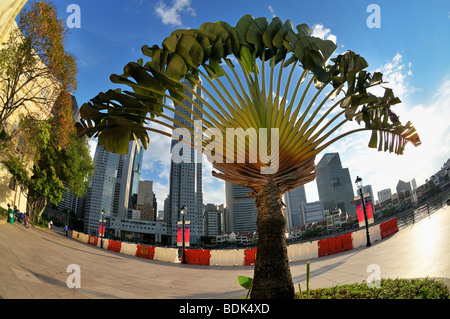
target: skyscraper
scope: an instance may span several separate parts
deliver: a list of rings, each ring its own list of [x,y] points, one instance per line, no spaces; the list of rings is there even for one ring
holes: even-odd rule
[[[204,220],[203,218],[204,226],[204,236],[216,236],[222,234],[223,216],[223,205],[217,205],[209,203],[206,205],[204,205]]]
[[[255,202],[255,198],[247,195],[251,190],[251,189],[227,182],[225,183],[226,189],[226,231],[231,231],[236,233],[251,232],[257,231],[257,217],[258,211]]]
[[[102,209],[105,210],[105,217],[109,218],[111,215],[126,218],[128,208],[132,207],[132,198],[137,196],[137,188],[133,187],[135,179],[139,183],[142,159],[142,153],[138,154],[135,140],[129,143],[129,153],[126,155],[112,153],[104,150],[103,146],[98,145],[94,157],[94,163],[95,169],[93,178],[91,179],[86,199],[85,216],[85,232],[88,234],[96,234],[98,229],[98,225]]]
[[[351,203],[354,199],[354,195],[353,186],[348,168],[343,168],[338,153],[326,153],[316,166],[316,181],[320,200],[322,201],[325,210],[332,210],[335,208],[340,208],[342,212],[346,212],[351,215],[356,215],[356,207]]]
[[[284,198],[286,206],[286,212],[287,230],[289,231],[304,224],[304,221],[300,213],[300,208],[302,204],[307,202],[306,197],[305,187],[303,185],[285,194]]]
[[[177,234],[177,222],[181,220],[180,210],[182,206],[186,206],[187,212],[186,221],[190,221],[190,243],[198,244],[203,233],[203,205],[202,182],[202,154],[196,150],[190,149],[190,155],[177,153],[186,151],[186,147],[180,149],[175,147],[180,142],[173,138],[171,148],[172,158],[170,176],[170,188],[169,193],[170,197],[170,217],[168,222],[171,226],[172,244],[176,244]],[[193,130],[195,126],[179,114],[174,114],[174,128],[180,128],[177,122]],[[193,120],[195,120],[194,116],[183,107],[179,105],[175,106],[176,111]],[[182,103],[186,106],[201,118],[201,112],[190,101],[186,100]],[[201,103],[195,95],[187,89],[184,93],[189,96],[195,103],[201,105]],[[200,87],[193,88],[187,80],[183,80],[183,83],[190,87],[201,97],[202,92]],[[182,161],[174,160],[175,157],[186,159]],[[190,135],[188,136],[182,136],[183,139],[190,140]]]
[[[116,178],[117,170],[120,158],[119,154],[108,152],[104,150],[103,146],[97,144],[97,147],[94,158],[94,164],[95,168],[93,177],[89,183],[89,187],[86,199],[84,231],[88,234],[96,235],[97,233],[101,211],[104,209],[109,217],[111,214],[113,203],[114,190],[116,183]]]

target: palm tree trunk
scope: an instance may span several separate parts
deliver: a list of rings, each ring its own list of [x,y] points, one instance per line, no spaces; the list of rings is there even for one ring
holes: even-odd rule
[[[269,184],[261,191],[256,196],[256,205],[258,209],[258,216],[257,220],[258,232],[258,243],[251,297],[253,299],[294,299],[294,287],[290,270],[285,237],[285,230],[286,222],[282,199],[282,195],[275,185]]]

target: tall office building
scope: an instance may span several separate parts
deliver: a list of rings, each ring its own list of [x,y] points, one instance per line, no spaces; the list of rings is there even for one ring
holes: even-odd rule
[[[410,194],[412,194],[412,190],[411,183],[409,182],[405,182],[401,180],[399,180],[397,185],[396,188],[397,194],[401,194],[400,193],[409,191]]]
[[[380,203],[390,200],[391,200],[392,196],[392,193],[390,188],[389,188],[381,190],[377,193],[378,195],[378,199]]]
[[[226,231],[231,231],[236,233],[251,232],[257,231],[257,217],[258,211],[255,202],[255,198],[247,195],[252,190],[226,181],[225,185],[226,189]]]
[[[304,220],[302,220],[300,212],[301,207],[302,203],[307,203],[306,196],[305,188],[303,185],[285,194],[284,198],[286,206],[286,220],[287,224],[286,225],[287,231],[289,231],[304,224]]]
[[[104,209],[107,215],[111,216],[115,184],[116,186],[116,179],[117,169],[121,155],[105,151],[102,145],[97,145],[97,147],[94,158],[94,164],[95,168],[93,178],[90,180],[88,192],[86,198],[84,232],[95,236],[97,233],[101,211]]]
[[[154,201],[155,197],[153,191],[153,181],[139,181],[139,191],[137,196],[137,200],[136,204],[134,208],[140,212],[140,220],[155,221],[157,220],[156,213],[156,209]]]
[[[301,203],[300,208],[300,219],[301,225],[306,225],[310,223],[316,223],[326,219],[324,211],[323,204],[320,200],[315,202],[307,203],[305,202]]]
[[[351,203],[354,199],[354,193],[353,186],[348,168],[343,168],[338,153],[326,153],[316,166],[316,181],[320,200],[323,202],[324,208],[326,210],[332,210],[339,207],[342,211],[354,216],[356,215],[356,207]]]
[[[95,169],[93,178],[91,179],[86,199],[85,216],[85,232],[88,234],[97,234],[99,221],[102,210],[105,210],[105,217],[118,216],[126,219],[128,208],[132,208],[132,198],[137,196],[138,189],[134,186],[138,186],[142,160],[142,153],[138,154],[137,149],[136,142],[131,141],[129,145],[129,153],[126,155],[112,153],[104,150],[103,146],[98,145],[94,157],[94,163]],[[137,185],[135,182],[137,178]]]
[[[194,149],[189,149],[191,153],[180,154],[188,149],[185,144],[181,149],[178,139],[173,139],[171,147],[172,159],[171,163],[169,199],[170,203],[170,217],[168,222],[171,226],[172,244],[175,244],[177,239],[177,223],[182,220],[180,210],[182,206],[186,206],[187,212],[186,221],[190,221],[190,243],[199,244],[201,236],[203,236],[203,205],[202,182],[202,154]],[[194,125],[178,114],[174,114],[174,120],[193,130]],[[195,120],[194,116],[183,107],[176,104],[175,109],[182,114],[190,119]],[[186,106],[201,118],[201,112],[191,103],[187,99],[182,103]],[[201,103],[193,93],[186,89],[185,94],[189,96],[193,101],[201,106]],[[202,93],[200,87],[193,88],[187,80],[183,80],[186,85],[195,90],[200,97]],[[182,136],[183,139],[190,140],[190,134],[187,136]],[[174,128],[181,127],[174,121]],[[185,159],[182,161],[178,160],[181,158]]]
[[[204,216],[203,220],[204,224],[204,236],[215,236],[220,235],[223,231],[222,232],[223,226],[223,218],[224,210],[223,205],[217,205],[208,203],[210,204],[204,205]]]
[[[372,186],[370,185],[363,185],[362,188],[363,194],[369,194],[371,199],[372,203],[375,204],[375,198],[373,192]],[[358,188],[355,193],[355,196],[360,196],[360,192]]]

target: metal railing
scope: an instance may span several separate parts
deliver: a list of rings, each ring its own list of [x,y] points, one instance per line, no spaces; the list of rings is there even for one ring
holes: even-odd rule
[[[420,206],[401,213],[397,213],[393,216],[397,217],[398,228],[401,229],[407,226],[415,223],[425,218],[431,218],[432,214],[441,208],[449,204],[450,198],[450,189],[448,189],[443,192],[438,194],[431,198]]]

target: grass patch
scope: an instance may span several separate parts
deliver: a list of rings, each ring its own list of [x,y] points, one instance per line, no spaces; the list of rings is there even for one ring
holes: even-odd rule
[[[314,289],[309,291],[309,299],[449,299],[449,291],[447,287],[442,281],[426,278],[424,279],[382,279],[380,283],[380,288],[370,288],[366,283],[356,284],[349,284],[325,288]],[[296,299],[300,299],[300,293],[296,293]],[[305,291],[302,295],[305,296]]]

